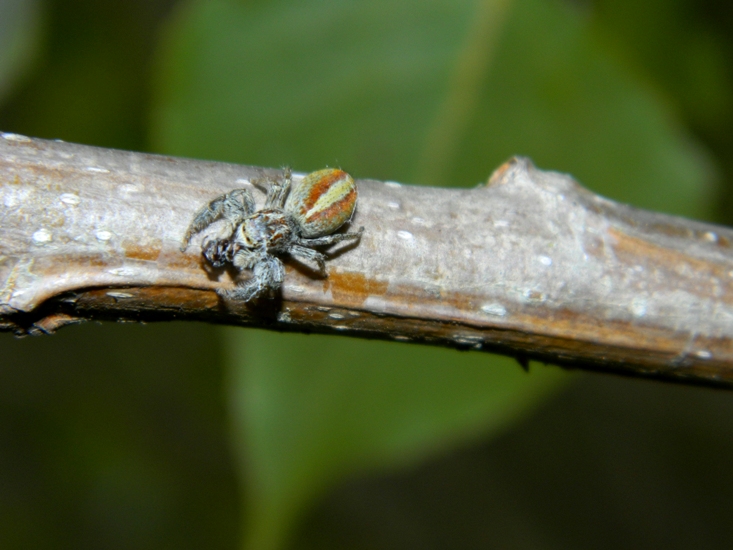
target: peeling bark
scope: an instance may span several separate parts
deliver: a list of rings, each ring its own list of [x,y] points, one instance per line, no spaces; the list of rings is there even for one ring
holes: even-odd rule
[[[213,291],[233,284],[234,271],[211,271],[200,255],[202,237],[221,228],[216,225],[195,238],[184,254],[178,248],[195,211],[214,197],[238,187],[248,187],[251,178],[277,174],[272,170],[127,152],[0,134],[0,329],[22,334],[49,333],[68,323],[91,319],[128,321],[186,319],[294,331],[334,333],[491,351],[573,367],[725,387],[733,386],[733,230],[633,208],[596,196],[565,175],[537,170],[528,160],[516,157],[498,169],[487,184],[473,189],[437,189],[359,179],[359,201],[351,227],[366,227],[360,243],[334,248],[327,263],[328,279],[290,259],[281,298],[249,304],[226,302]]]

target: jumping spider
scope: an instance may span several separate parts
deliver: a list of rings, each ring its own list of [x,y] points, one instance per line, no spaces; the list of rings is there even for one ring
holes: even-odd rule
[[[324,169],[308,175],[291,188],[291,171],[287,167],[282,178],[264,179],[269,185],[264,207],[257,211],[252,194],[247,189],[238,189],[217,198],[197,212],[185,235],[181,250],[185,251],[192,237],[219,219],[225,220],[230,228],[227,236],[210,240],[205,238],[202,246],[204,258],[215,268],[230,264],[240,271],[247,269],[252,270],[252,277],[239,283],[234,290],[216,290],[223,297],[247,302],[266,294],[272,295],[281,287],[285,275],[283,263],[278,257],[286,254],[315,262],[324,276],[326,255],[313,248],[361,238],[363,227],[356,233],[331,234],[352,218],[358,193],[350,174],[338,169]]]

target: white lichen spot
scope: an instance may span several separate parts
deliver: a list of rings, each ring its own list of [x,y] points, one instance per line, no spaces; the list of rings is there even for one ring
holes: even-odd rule
[[[22,135],[14,133],[2,133],[1,135],[5,140],[19,142],[27,143],[33,141],[29,137]]]
[[[546,266],[551,266],[553,262],[551,258],[547,256],[542,255],[538,257],[538,261],[542,264]]]
[[[99,167],[93,166],[89,166],[85,167],[85,171],[96,173],[108,173],[111,172],[107,169]]]
[[[341,320],[345,318],[345,316],[339,313],[337,313],[333,312],[328,315],[329,318],[336,320]]]
[[[711,359],[713,354],[709,351],[705,350],[700,350],[696,352],[695,353],[696,356],[702,359]]]
[[[509,222],[505,220],[496,220],[498,221],[494,221],[494,227],[507,227],[509,226]]]
[[[331,309],[330,307],[322,306],[317,306],[315,309],[318,311],[325,312],[327,313],[331,311]]]
[[[108,241],[112,239],[113,235],[111,232],[104,230],[100,230],[95,233],[95,235],[98,240],[103,242]]]
[[[716,242],[718,241],[718,237],[716,233],[712,232],[706,232],[703,236],[705,240],[706,240],[710,242]]]
[[[4,200],[4,206],[7,208],[14,208],[20,204],[20,201],[16,194],[10,192],[5,195]]]
[[[489,315],[502,317],[507,314],[506,308],[502,305],[498,303],[486,303],[481,306],[481,311]]]
[[[636,317],[642,317],[646,314],[647,308],[647,303],[645,299],[641,298],[636,298],[632,300],[629,308],[632,314]]]
[[[526,303],[533,304],[544,303],[546,300],[546,295],[539,291],[532,289],[527,289],[522,293]]]
[[[414,235],[411,233],[407,231],[403,230],[399,230],[397,233],[397,236],[402,239],[406,241],[414,241]]]
[[[301,286],[293,285],[289,287],[289,289],[290,291],[296,293],[304,293],[306,289]]]
[[[116,299],[126,299],[133,298],[133,295],[129,293],[115,291],[111,291],[106,293],[106,295]]]
[[[34,243],[39,244],[43,244],[50,243],[53,239],[53,234],[49,230],[44,227],[33,233],[32,239]]]
[[[77,206],[81,200],[79,196],[75,194],[71,193],[65,193],[60,196],[60,201],[65,204],[71,206]]]
[[[399,210],[401,207],[400,203],[395,201],[389,201],[387,204],[388,208],[395,210]]]
[[[484,342],[482,337],[477,335],[461,333],[457,333],[453,335],[453,339],[457,344],[470,346],[476,349],[480,349]]]
[[[385,186],[395,188],[400,188],[401,186],[401,184],[397,182],[391,181],[385,181],[384,184]]]
[[[133,268],[125,266],[126,267],[122,267],[108,270],[110,274],[121,277],[133,277],[139,273]]]
[[[250,180],[246,178],[237,178],[234,182],[238,185],[252,185]]]
[[[118,187],[118,192],[125,194],[133,194],[141,192],[143,189],[143,187],[139,185],[133,184],[127,183],[129,184],[123,184]]]

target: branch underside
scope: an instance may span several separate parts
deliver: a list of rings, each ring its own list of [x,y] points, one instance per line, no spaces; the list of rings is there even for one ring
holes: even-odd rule
[[[733,230],[632,208],[594,195],[565,175],[537,170],[525,159],[513,159],[497,170],[487,184],[474,189],[437,189],[358,179],[359,201],[350,228],[365,227],[361,241],[328,248],[327,279],[319,275],[316,268],[285,257],[286,275],[281,297],[246,304],[224,300],[214,290],[233,287],[236,272],[211,269],[201,257],[201,241],[221,229],[217,225],[195,237],[184,254],[178,247],[195,212],[213,198],[238,188],[251,189],[260,206],[265,198],[249,182],[253,179],[277,176],[274,170],[139,154],[0,134],[0,328],[21,334],[46,333],[78,320],[199,320],[288,331],[333,333],[491,351],[573,367],[725,387],[733,386]]]

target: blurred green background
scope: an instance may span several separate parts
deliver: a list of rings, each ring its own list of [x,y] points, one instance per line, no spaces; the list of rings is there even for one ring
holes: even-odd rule
[[[529,376],[506,357],[406,345],[175,323],[155,325],[91,324],[67,328],[54,336],[20,339],[0,333],[0,548],[245,548],[251,550],[330,548],[732,548],[733,396],[724,392],[563,371],[534,363]],[[733,216],[733,5],[723,0],[373,0],[366,2],[339,0],[0,0],[0,130],[108,147],[269,166],[290,165],[301,172],[338,164],[356,176],[444,186],[474,186],[512,154],[530,155],[540,167],[569,172],[598,193],[647,208],[730,224]]]

